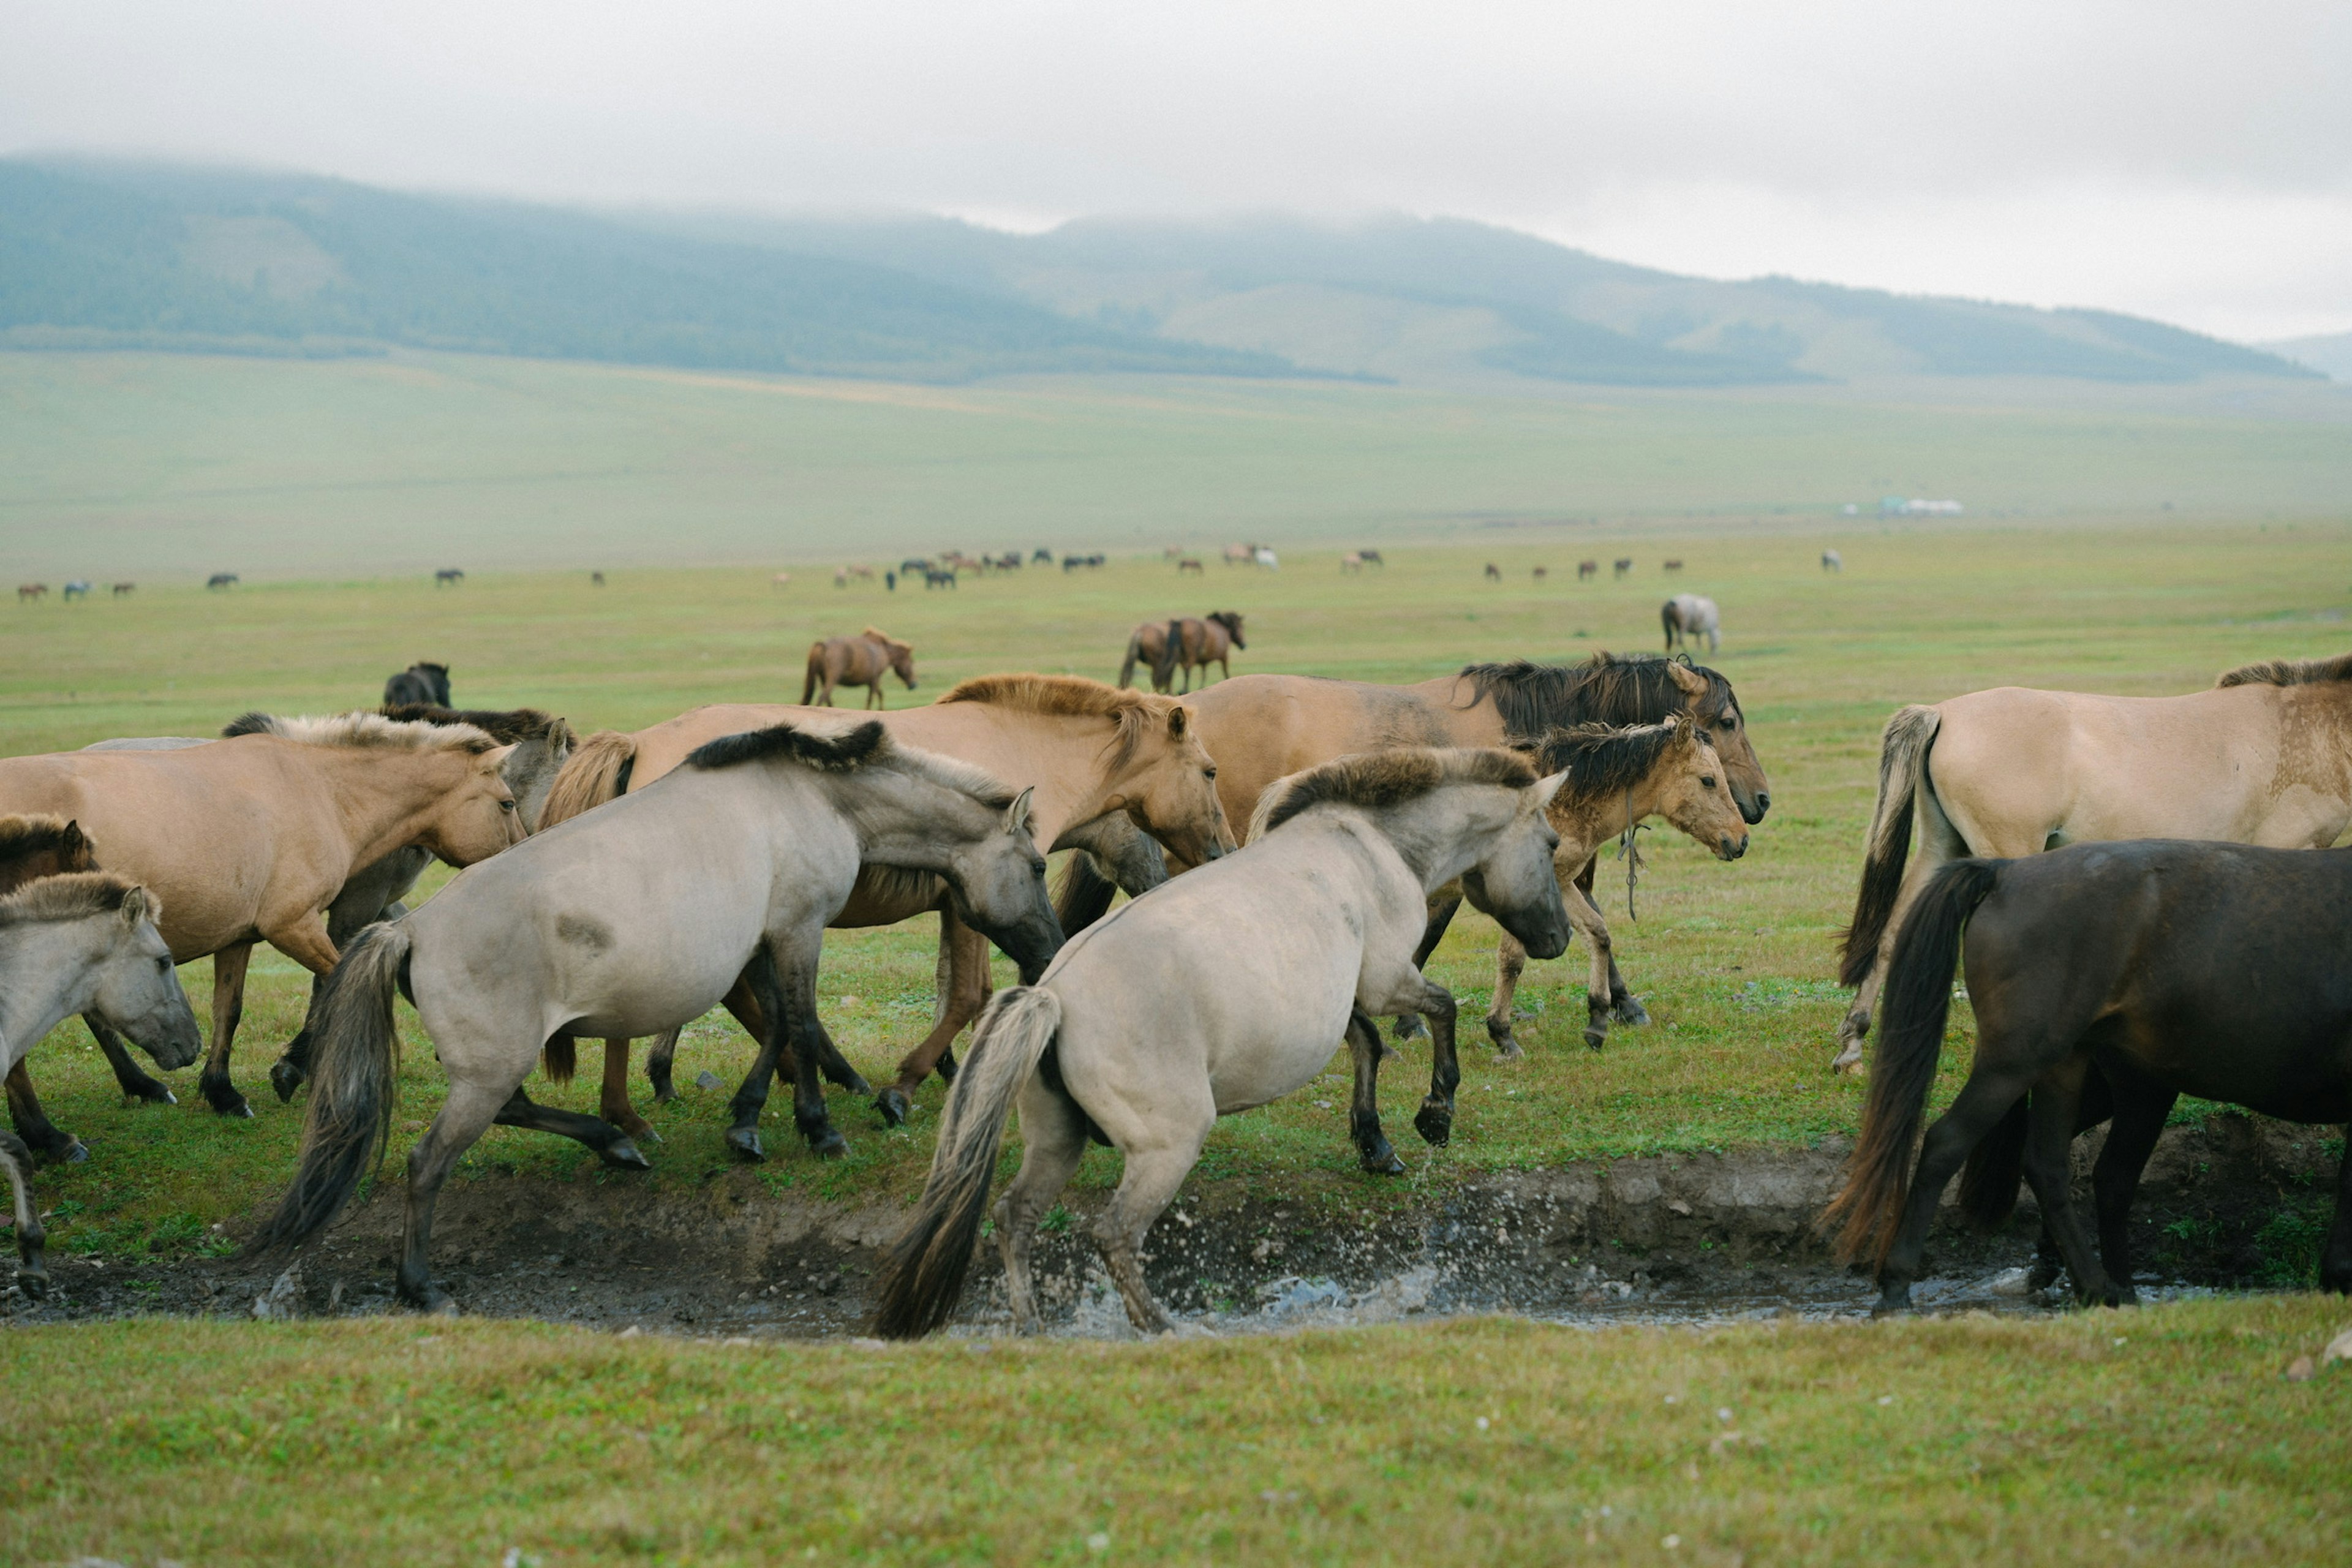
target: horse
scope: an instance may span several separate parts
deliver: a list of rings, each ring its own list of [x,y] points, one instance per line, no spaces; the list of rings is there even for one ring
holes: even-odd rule
[[[206,585],[207,590],[225,590],[238,584],[241,580],[238,574],[234,573],[215,573],[207,579]]]
[[[1076,850],[1091,874],[1075,897],[1066,872],[1063,914],[1088,922],[1109,906],[1109,886],[1094,868],[1100,864],[1131,894],[1146,891],[1167,878],[1152,838],[1192,860],[1215,859],[1234,846],[1214,784],[1216,767],[1194,734],[1191,714],[1171,699],[1122,691],[1075,677],[1001,675],[965,680],[931,706],[898,710],[877,720],[896,740],[1034,787],[1034,831],[1052,851]],[[989,997],[987,942],[960,918],[944,887],[878,873],[866,879],[833,923],[845,928],[892,924],[936,909],[940,916],[938,1010],[930,1034],[901,1059],[895,1080],[875,1096],[876,1107],[891,1126],[906,1121],[913,1092],[931,1071],[954,1072],[949,1047]],[[585,742],[550,797],[545,821],[561,822],[656,780],[680,765],[695,747],[730,732],[818,719],[819,710],[739,705],[700,709],[634,734],[601,733]],[[628,1039],[607,1039],[603,1117],[640,1137],[649,1129],[629,1104],[626,1089]],[[763,1080],[747,1082],[736,1099],[730,1144],[745,1157],[760,1157],[758,1121],[767,1090]],[[675,1034],[656,1043],[647,1067],[658,1100],[675,1099],[669,1078]],[[873,1090],[824,1044],[833,1079],[858,1094]],[[757,1038],[762,1033],[740,991],[728,1001]],[[1104,830],[1115,825],[1131,831],[1107,844]]]
[[[835,685],[864,686],[869,690],[864,708],[887,708],[883,678],[895,671],[908,690],[918,688],[911,645],[896,640],[869,625],[858,637],[824,638],[810,645],[801,703],[807,706],[814,696],[817,706],[830,707]]]
[[[87,580],[71,580],[64,584],[61,593],[61,601],[69,602],[77,599],[88,600],[93,585]]]
[[[1207,685],[1206,668],[1213,662],[1218,665],[1224,678],[1230,679],[1230,652],[1246,648],[1241,612],[1213,611],[1202,618],[1179,617],[1168,622],[1153,668],[1154,689],[1166,690],[1172,687],[1181,669],[1183,679],[1182,689],[1191,689],[1192,670],[1199,669],[1203,688]]]
[[[957,572],[953,570],[927,569],[923,574],[926,588],[930,589],[943,588],[955,590],[958,586]]]
[[[386,680],[382,700],[386,708],[415,705],[447,708],[452,704],[448,666],[422,660]]]
[[[435,573],[435,586],[438,587],[461,585],[465,575],[464,570],[456,568],[441,568]]]
[[[1671,558],[1663,562],[1662,570],[1667,574],[1678,574],[1684,569],[1685,563],[1681,558]]]
[[[1700,636],[1706,637],[1710,653],[1719,650],[1719,610],[1712,598],[1683,593],[1665,601],[1661,609],[1661,620],[1665,635],[1665,651],[1673,653],[1678,641],[1686,646]]]
[[[1566,772],[1567,784],[1549,803],[1549,817],[1560,840],[1555,864],[1570,918],[1590,949],[1585,1043],[1594,1050],[1603,1048],[1612,1016],[1634,1005],[1613,969],[1613,946],[1599,903],[1575,883],[1577,876],[1609,841],[1653,815],[1662,816],[1724,862],[1738,860],[1748,847],[1748,835],[1718,754],[1686,714],[1678,713],[1657,724],[1619,728],[1595,724],[1555,731],[1537,747],[1538,766],[1547,773]],[[1507,932],[1497,948],[1497,978],[1485,1027],[1503,1060],[1517,1059],[1524,1054],[1514,1035],[1514,1000],[1528,955]],[[1706,682],[1693,670],[1670,665],[1686,694],[1703,698]]]
[[[1260,546],[1255,549],[1253,559],[1255,565],[1271,570],[1278,569],[1279,564],[1276,553],[1270,546]]]
[[[1224,564],[1228,566],[1255,564],[1255,546],[1244,543],[1234,543],[1225,547],[1222,552]]]
[[[1339,558],[1339,567],[1342,574],[1360,573],[1363,570],[1364,563],[1362,556],[1359,552],[1350,552],[1342,554]]]
[[[1537,565],[1532,570],[1531,575],[1533,581],[1540,584],[1548,579],[1548,567],[1541,565]]]
[[[218,1113],[250,1115],[227,1070],[253,943],[263,939],[317,975],[332,970],[339,952],[327,932],[324,913],[353,875],[405,844],[420,844],[456,866],[481,861],[521,838],[514,798],[499,772],[510,751],[474,726],[396,723],[369,713],[315,720],[277,720],[279,730],[172,750],[58,752],[0,760],[0,810],[74,818],[105,850],[106,868],[145,885],[164,902],[159,923],[178,963],[214,956],[213,1037],[198,1089]]]
[[[772,590],[782,590],[788,586],[792,579],[792,574],[788,572],[778,572],[772,574],[771,581]]]
[[[1895,945],[1864,1121],[1842,1190],[1823,1217],[1847,1258],[1875,1253],[1880,1313],[1904,1310],[1944,1186],[1966,1159],[1972,1165],[1962,1205],[1977,1220],[1998,1222],[2014,1203],[2021,1165],[2084,1301],[2116,1305],[2135,1300],[2125,1238],[2137,1183],[2179,1094],[2189,1093],[2302,1124],[2352,1121],[2352,992],[2336,941],[2352,903],[2352,850],[2310,852],[2209,842],[2156,840],[2077,845],[2024,859],[1958,859],[1944,864],[1919,892]],[[1943,1045],[1954,973],[1963,948],[1978,1038],[1968,1082],[1920,1145],[1916,1170],[1906,1173]],[[2094,1255],[2073,1198],[2068,1152],[2087,1075],[2095,1069],[2113,1089],[2115,1125],[2094,1173],[2101,1255]],[[2352,1150],[2347,1152],[2320,1275],[2323,1289],[2352,1293]],[[1979,1167],[1988,1134],[2000,1147]]]
[[[451,1167],[495,1121],[552,1130],[567,1121],[584,1141],[625,1144],[620,1130],[519,1101],[518,1092],[545,1047],[583,1034],[623,1037],[676,1027],[703,1014],[748,973],[768,1025],[762,1057],[771,1060],[791,1037],[796,1060],[795,1121],[813,1150],[830,1158],[847,1150],[829,1121],[816,1071],[814,1001],[824,926],[851,899],[863,867],[944,879],[965,914],[1035,978],[1062,943],[1029,825],[1030,792],[1016,795],[976,768],[897,744],[878,721],[826,732],[785,724],[711,741],[648,788],[551,828],[455,881],[415,912],[362,931],[339,966],[325,1002],[299,1167],[287,1196],[253,1244],[260,1253],[300,1246],[339,1213],[387,1131],[395,1086],[394,989],[409,994],[451,1084],[446,1102],[409,1155],[404,1244],[395,1283],[402,1300],[431,1310],[450,1305],[426,1269],[434,1202]]]
[[[0,896],[9,895],[38,878],[99,870],[93,846],[76,822],[44,815],[0,816]],[[42,1110],[22,1059],[5,1070],[5,1090],[15,1131],[33,1154],[68,1163],[87,1159],[88,1151],[79,1139],[54,1127]]]
[[[138,1043],[165,1071],[186,1066],[201,1053],[203,1040],[159,925],[160,907],[153,894],[129,879],[101,871],[41,877],[0,900],[0,1068],[13,1073],[26,1051],[69,1016],[98,1016]],[[11,1186],[19,1263],[15,1280],[29,1298],[46,1293],[45,1232],[28,1190],[32,1152],[14,1133],[0,1132],[0,1161]]]
[[[1612,563],[1613,577],[1622,581],[1633,569],[1634,563],[1632,557],[1615,558]]]
[[[1597,561],[1588,559],[1580,561],[1577,567],[1577,577],[1580,582],[1597,576],[1599,564]]]
[[[993,1001],[949,1097],[926,1189],[914,1216],[885,1256],[873,1328],[887,1338],[916,1338],[944,1324],[959,1301],[995,1169],[1004,1121],[1018,1099],[1024,1152],[1020,1171],[993,1213],[1013,1311],[1023,1332],[1039,1327],[1028,1258],[1036,1226],[1073,1174],[1090,1136],[1118,1148],[1125,1161],[1118,1188],[1091,1228],[1132,1323],[1144,1334],[1175,1327],[1148,1289],[1138,1249],[1192,1166],[1218,1118],[1267,1103],[1314,1079],[1344,1037],[1358,1068],[1349,1120],[1361,1163],[1385,1174],[1403,1171],[1381,1128],[1374,1092],[1379,1052],[1368,1013],[1425,1009],[1450,1032],[1453,997],[1421,973],[1413,954],[1430,893],[1460,879],[1532,952],[1564,952],[1570,927],[1549,865],[1556,839],[1543,811],[1561,778],[1538,779],[1526,757],[1511,751],[1404,749],[1337,760],[1286,781],[1262,801],[1247,848],[1133,902],[1069,942],[1043,977]],[[1450,1124],[1452,1084],[1434,1084],[1421,1120]]]
[[[1842,554],[1834,549],[1825,549],[1822,552],[1821,562],[1823,572],[1843,572],[1843,561]]]
[[[129,596],[135,591],[136,584],[131,581],[121,581],[111,584],[110,595],[115,598]]]
[[[1380,568],[1384,571],[1385,563],[1381,552],[1376,549],[1361,549],[1355,552],[1362,563],[1366,565]]]
[[[1044,547],[1038,547],[1032,553],[1030,558],[1031,563],[1050,565],[1054,563],[1054,558],[1051,551]]]
[[[1897,710],[1884,731],[1878,790],[1853,921],[1843,936],[1839,982],[1858,993],[1840,1028],[1832,1070],[1858,1070],[1882,974],[1908,908],[1937,866],[1963,856],[2018,858],[2073,842],[2144,838],[2204,839],[2291,848],[2326,848],[2352,824],[2352,654],[2321,661],[2263,661],[2224,672],[2208,691],[2156,699],[2001,688]],[[1906,868],[1916,820],[1918,858]]]
[[[601,588],[606,585],[605,574],[601,569],[591,572],[591,585]]]
[[[1187,556],[1179,560],[1176,564],[1177,574],[1181,575],[1187,573],[1205,576],[1205,567],[1202,559]]]
[[[1492,563],[1486,563],[1483,574],[1484,580],[1497,583],[1503,581],[1503,574],[1498,564]]]
[[[44,583],[25,583],[19,584],[16,590],[20,604],[37,601],[47,595],[49,591],[48,586]]]
[[[1131,632],[1116,684],[1117,689],[1129,689],[1139,662],[1150,672],[1154,692],[1166,693],[1173,684],[1171,675],[1162,673],[1170,622],[1150,621],[1139,625]]]

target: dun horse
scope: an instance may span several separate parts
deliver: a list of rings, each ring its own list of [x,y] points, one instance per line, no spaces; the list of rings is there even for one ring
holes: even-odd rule
[[[1109,902],[1091,903],[1092,889],[1109,886],[1092,871],[1091,853],[1111,867],[1128,891],[1139,894],[1166,879],[1152,837],[1191,861],[1216,858],[1234,844],[1215,788],[1216,768],[1194,734],[1190,713],[1171,699],[1118,690],[1077,678],[1008,674],[960,683],[935,705],[896,711],[877,720],[896,740],[1035,788],[1035,832],[1051,849],[1086,851],[1088,920]],[[887,1121],[904,1122],[913,1092],[932,1070],[955,1071],[948,1047],[988,999],[988,943],[961,919],[944,887],[918,879],[877,874],[866,878],[834,923],[845,928],[895,923],[935,908],[940,914],[939,1009],[931,1033],[901,1060],[896,1079],[876,1099]],[[701,709],[634,734],[601,733],[585,742],[550,798],[548,821],[559,822],[664,776],[700,743],[745,729],[818,720],[817,710],[731,704]],[[625,1037],[607,1040],[603,1110],[606,1119],[642,1136],[646,1125],[627,1101]],[[768,1089],[756,1075],[738,1094],[730,1143],[747,1157],[760,1155],[758,1120]],[[668,1083],[674,1032],[656,1044],[649,1068],[659,1099],[674,1098]],[[861,1094],[866,1086],[825,1044],[828,1077]],[[756,1037],[762,1029],[740,991],[729,999]]]
[[[2228,671],[2206,692],[2152,699],[2001,688],[1899,710],[1885,729],[1878,794],[1853,921],[1843,938],[1840,980],[1858,994],[1840,1029],[1835,1070],[1858,1070],[1879,984],[1906,910],[1937,868],[1961,856],[2018,858],[2075,842],[2147,838],[2203,839],[2281,847],[2326,847],[2352,823],[2352,654],[2321,661],[2269,661]],[[1916,821],[1919,847],[1906,869]]]
[[[215,1111],[250,1114],[227,1073],[247,968],[255,942],[265,940],[317,974],[333,969],[338,951],[327,933],[324,913],[353,875],[404,845],[420,844],[453,865],[471,865],[520,840],[514,797],[499,774],[509,751],[471,725],[437,727],[358,714],[323,720],[280,720],[281,731],[170,750],[69,752],[0,760],[0,809],[75,818],[104,849],[105,866],[146,886],[163,900],[162,929],[178,963],[214,955],[213,1038],[199,1088]]]
[[[453,883],[416,912],[362,932],[339,966],[324,1004],[299,1169],[286,1200],[255,1242],[260,1250],[299,1245],[337,1215],[384,1138],[395,1092],[394,990],[409,994],[451,1083],[445,1106],[411,1152],[398,1293],[413,1306],[443,1306],[425,1266],[435,1197],[454,1163],[495,1121],[569,1132],[607,1151],[627,1142],[618,1129],[530,1105],[519,1091],[542,1050],[583,1034],[622,1038],[678,1026],[713,1006],[748,973],[768,1026],[762,1055],[772,1059],[790,1037],[796,1062],[795,1121],[814,1150],[831,1155],[846,1148],[828,1121],[815,1067],[814,995],[824,929],[850,899],[864,866],[945,879],[967,918],[1036,976],[1061,943],[1029,826],[1029,791],[1016,795],[976,769],[896,744],[877,721],[831,734],[783,725],[710,742],[652,787],[549,829]]]
[[[2084,1300],[2116,1304],[2132,1300],[2125,1225],[2139,1176],[2179,1094],[2189,1093],[2303,1124],[2352,1121],[2352,983],[2341,957],[2347,910],[2352,910],[2352,850],[2293,851],[2200,842],[2147,841],[2078,846],[2025,860],[1957,859],[1941,867],[1918,893],[1895,947],[1864,1122],[1843,1188],[1826,1216],[1847,1256],[1875,1256],[1882,1312],[1904,1309],[1944,1186],[1969,1159],[1962,1206],[1979,1221],[1998,1222],[2014,1204],[2021,1165]],[[1927,1131],[1914,1171],[1906,1175],[1942,1048],[1956,964],[1963,949],[1978,1037],[1971,1073],[1949,1110]],[[2101,1256],[2094,1256],[2071,1193],[2069,1152],[2085,1079],[2095,1069],[2113,1090],[2115,1123],[2094,1175]],[[2352,1150],[2347,1152],[2320,1274],[2324,1289],[2352,1293]]]
[[[14,1071],[27,1050],[66,1018],[78,1014],[100,1017],[141,1046],[166,1070],[184,1066],[200,1055],[203,1042],[164,939],[157,928],[159,910],[152,894],[119,876],[87,872],[47,877],[31,881],[0,901],[0,1069]],[[28,1190],[32,1152],[12,1133],[0,1132],[0,1162],[11,1184],[19,1265],[16,1280],[29,1297],[43,1295],[48,1280],[44,1263],[45,1232]]]
[[[885,677],[895,671],[909,691],[917,688],[911,645],[895,640],[870,625],[857,637],[822,639],[813,644],[808,654],[802,703],[830,707],[835,685],[867,687],[866,709],[887,708],[883,688]]]
[[[1430,892],[1459,879],[1534,952],[1564,952],[1569,931],[1550,859],[1557,841],[1543,812],[1560,778],[1544,779],[1516,752],[1405,750],[1335,761],[1268,791],[1246,849],[1139,899],[1071,942],[1041,982],[1001,994],[984,1017],[950,1097],[924,1197],[884,1265],[876,1322],[881,1334],[912,1338],[941,1326],[956,1308],[986,1206],[1005,1119],[1018,1099],[1024,1152],[1020,1172],[993,1215],[1014,1317],[1024,1331],[1039,1326],[1028,1261],[1035,1227],[1074,1173],[1090,1136],[1118,1147],[1126,1162],[1118,1187],[1093,1230],[1133,1325],[1148,1333],[1174,1327],[1148,1289],[1138,1249],[1191,1169],[1217,1119],[1287,1095],[1324,1070],[1339,1038],[1351,1045],[1358,1076],[1349,1121],[1363,1164],[1379,1172],[1402,1170],[1380,1125],[1374,1092],[1379,1049],[1367,1013],[1423,1010],[1451,1032],[1453,997],[1422,974],[1413,958]],[[1452,1084],[1435,1085],[1423,1121],[1450,1124]]]

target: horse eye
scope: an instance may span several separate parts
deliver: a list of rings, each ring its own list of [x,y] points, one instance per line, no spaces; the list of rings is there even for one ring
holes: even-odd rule
[[[1703,788],[1711,789],[1716,786],[1717,781],[1713,775],[1704,775],[1700,781]]]
[[[1213,781],[1217,777],[1217,770],[1213,765],[1204,769],[1204,777]]]
[[[503,811],[511,812],[517,809],[517,803],[510,798],[500,802],[500,806]]]
[[[168,973],[173,966],[168,956],[158,957],[155,961],[159,973]]]
[[[1737,721],[1730,717],[1725,717],[1719,721],[1719,727],[1727,731],[1734,730],[1737,726]]]
[[[1046,874],[1048,869],[1047,863],[1043,859],[1033,860],[1033,870],[1035,875],[1041,878]]]

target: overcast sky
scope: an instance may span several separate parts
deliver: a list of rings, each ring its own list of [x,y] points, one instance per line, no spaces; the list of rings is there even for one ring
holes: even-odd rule
[[[261,0],[14,0],[0,11],[0,150],[108,150],[282,165],[391,185],[606,204],[927,208],[1025,228],[1083,214],[1402,211],[1482,218],[1647,265],[1729,278],[1769,272],[1908,290],[2133,310],[2243,340],[2352,329],[2352,3],[1582,3],[1009,0],[895,4],[887,0],[406,0],[382,7]]]

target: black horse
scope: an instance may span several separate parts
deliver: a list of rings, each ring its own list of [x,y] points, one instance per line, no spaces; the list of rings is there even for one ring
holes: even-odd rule
[[[2352,973],[2340,950],[2352,910],[2352,850],[2280,850],[2224,844],[2154,840],[2081,845],[2021,860],[1957,859],[1936,873],[1905,922],[1891,963],[1864,1122],[1843,1187],[1825,1215],[1847,1258],[1875,1252],[1883,1312],[1905,1309],[1943,1189],[1979,1143],[1990,1142],[1964,1185],[1963,1206],[1978,1220],[2001,1218],[2014,1201],[2021,1165],[2082,1299],[2114,1305],[2133,1300],[2125,1226],[2139,1178],[2177,1097],[2184,1092],[2304,1124],[2352,1121]],[[1949,1110],[1928,1129],[1914,1172],[1910,1155],[1937,1066],[1964,928],[1968,987],[1979,1031],[1973,1070]],[[2093,1180],[2103,1257],[2095,1257],[2070,1192],[2069,1143],[2084,1120],[2085,1083],[2104,1079],[2115,1122]],[[2352,1150],[2347,1150],[2319,1278],[2325,1289],[2352,1293]]]
[[[385,706],[425,705],[446,708],[451,705],[448,666],[421,660],[386,680],[383,700]]]

